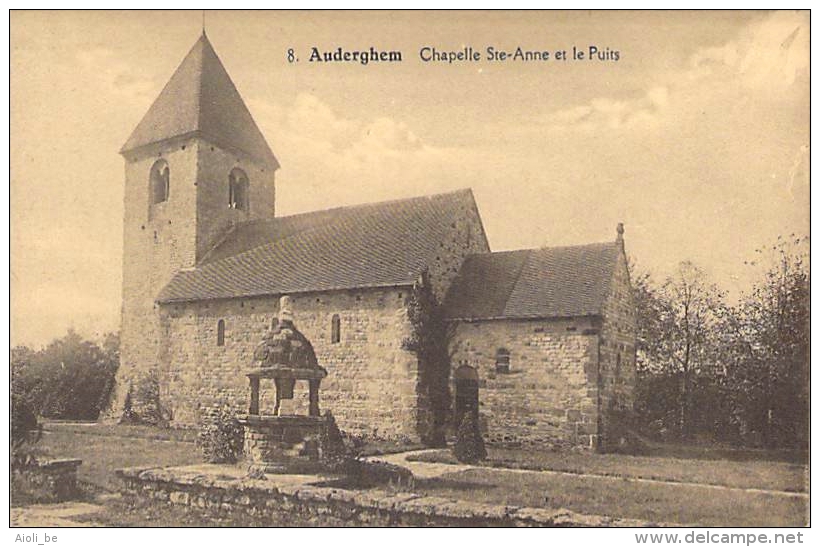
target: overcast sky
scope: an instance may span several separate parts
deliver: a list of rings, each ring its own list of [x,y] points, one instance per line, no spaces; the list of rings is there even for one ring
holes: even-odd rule
[[[809,233],[809,15],[795,12],[505,13],[277,13],[207,12],[207,34],[283,167],[277,174],[277,215],[472,187],[493,250],[614,240],[616,222],[625,222],[627,252],[660,279],[686,258],[702,266],[715,282],[735,296],[748,289],[760,271],[743,264],[758,247],[771,244],[779,234]],[[92,337],[119,327],[123,202],[123,161],[118,151],[201,32],[200,12],[12,12],[11,17],[11,342],[41,345],[71,327]],[[419,61],[419,48],[430,45],[443,50],[476,49],[585,50],[591,45],[619,53],[619,61],[430,64]],[[392,64],[308,64],[311,46],[324,50],[377,48],[402,51],[404,62]],[[286,49],[293,47],[301,62],[288,64]]]

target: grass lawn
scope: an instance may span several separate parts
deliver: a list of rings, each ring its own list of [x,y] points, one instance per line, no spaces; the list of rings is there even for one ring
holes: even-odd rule
[[[120,486],[114,475],[114,469],[135,466],[161,466],[184,465],[202,462],[202,456],[194,443],[177,440],[161,440],[155,437],[162,434],[173,434],[161,429],[142,426],[106,426],[98,425],[80,426],[64,424],[46,424],[44,434],[36,448],[44,450],[50,458],[78,458],[84,460],[78,471],[78,479],[97,488],[109,491],[117,490]]]
[[[488,448],[488,460],[483,464],[492,467],[539,470],[548,470],[582,474],[594,474],[620,477],[654,479],[678,482],[692,482],[733,487],[800,492],[807,491],[808,468],[802,465],[777,461],[747,461],[741,462],[712,459],[690,459],[650,456],[633,456],[618,454],[596,454],[552,452],[532,452],[517,450]],[[446,463],[458,463],[448,449],[411,457],[410,459]]]
[[[622,477],[622,480],[579,476],[553,475],[513,471],[488,467],[447,474],[435,480],[416,480],[415,492],[424,494],[490,503],[570,509],[577,512],[701,526],[804,526],[807,519],[808,498],[705,488],[680,484],[649,484],[628,480],[639,477],[720,484],[739,487],[781,490],[803,490],[805,471],[803,466],[782,462],[705,460],[615,455],[540,453],[490,449],[490,456],[495,465],[529,466],[581,473],[591,473]],[[50,457],[73,457],[84,459],[78,478],[92,490],[114,491],[120,487],[113,471],[121,467],[186,465],[203,461],[190,432],[145,427],[66,424],[48,424],[38,448],[45,450]],[[87,516],[89,520],[111,526],[253,526],[309,525],[314,523],[257,522],[241,516],[225,520],[206,511],[125,497],[104,502],[104,511]],[[446,459],[448,452],[434,453],[440,459]],[[389,451],[391,447],[383,446],[379,451]]]
[[[469,470],[445,475],[437,479],[417,481],[415,491],[431,495],[463,499],[477,502],[570,509],[579,513],[605,515],[687,525],[714,526],[805,526],[807,522],[808,499],[733,491],[709,490],[693,486],[638,483],[625,479],[617,481],[578,476],[557,476],[487,468]]]
[[[55,431],[83,435],[109,436],[158,440],[168,440],[184,442],[195,442],[198,431],[191,429],[180,429],[162,428],[146,425],[128,425],[74,422],[46,421],[43,426],[45,432],[51,432]]]

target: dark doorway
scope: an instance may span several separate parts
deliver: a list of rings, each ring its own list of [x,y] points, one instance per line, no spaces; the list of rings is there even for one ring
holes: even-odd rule
[[[467,365],[457,368],[454,375],[455,381],[455,421],[454,425],[457,430],[467,412],[473,413],[477,424],[478,418],[479,394],[479,388],[478,375],[476,369]]]

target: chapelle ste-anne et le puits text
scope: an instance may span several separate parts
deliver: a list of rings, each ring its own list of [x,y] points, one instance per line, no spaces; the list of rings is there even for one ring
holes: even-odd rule
[[[475,48],[471,46],[463,46],[457,49],[443,49],[432,46],[421,46],[415,59],[424,63],[439,64],[456,64],[490,62],[566,62],[570,61],[581,62],[615,62],[621,59],[620,51],[606,46],[590,45],[586,47],[572,46],[565,49],[526,49],[519,46],[513,49],[507,49],[490,46],[483,48]],[[374,63],[392,63],[403,62],[409,59],[401,50],[383,50],[372,46],[367,49],[352,50],[341,47],[326,49],[312,46],[305,58],[309,63],[357,63],[363,65]],[[288,48],[287,59],[289,63],[299,62],[303,60],[293,48]]]

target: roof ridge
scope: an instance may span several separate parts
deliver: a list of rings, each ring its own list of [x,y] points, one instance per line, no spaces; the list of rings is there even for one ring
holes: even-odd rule
[[[207,37],[203,32],[192,49],[200,47],[197,70],[198,78],[198,84],[196,87],[196,95],[195,99],[197,114],[197,124],[198,132],[202,134],[203,120],[203,113],[202,102],[204,82],[203,73],[205,66],[205,44],[211,45]]]
[[[470,253],[467,257],[473,257],[494,256],[505,255],[517,253],[521,253],[533,251],[535,249],[529,248],[523,249],[517,249],[497,251],[493,251],[477,253]]]
[[[373,207],[383,205],[388,205],[419,200],[445,197],[455,195],[461,193],[467,193],[472,194],[472,189],[468,187],[446,192],[414,196],[403,198],[398,198],[387,200],[360,203],[340,206],[312,211],[307,211],[284,216],[276,217],[276,219],[285,219],[314,214],[336,212],[344,210],[352,210],[352,209]]]
[[[517,249],[510,249],[498,251],[493,251],[481,253],[472,253],[468,255],[469,257],[480,256],[487,256],[491,255],[496,256],[507,254],[526,252],[534,252],[552,250],[558,250],[578,248],[615,245],[615,242],[607,241],[600,242],[581,244],[544,247],[537,247]]]
[[[527,249],[521,249],[523,250],[538,251],[557,250],[579,248],[588,247],[592,247],[615,246],[615,241],[602,241],[600,242],[568,245],[546,246],[539,247]]]

